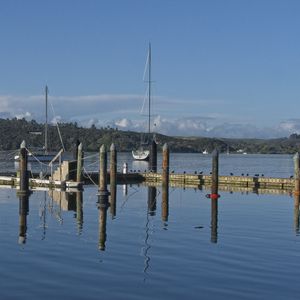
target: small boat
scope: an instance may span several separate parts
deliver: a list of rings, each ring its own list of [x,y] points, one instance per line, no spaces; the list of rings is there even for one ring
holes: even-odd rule
[[[204,154],[206,154],[204,155],[208,154],[208,152],[206,149],[201,153]]]
[[[32,162],[36,161],[45,162],[51,162],[57,154],[58,153],[50,152],[48,150],[48,88],[46,85],[45,90],[45,119],[44,136],[45,134],[44,146],[41,148],[34,149],[30,150],[28,150],[28,161]],[[20,158],[19,155],[15,155],[14,160],[18,162]],[[32,134],[39,134],[36,132],[32,132]],[[61,136],[58,128],[59,135],[61,139]]]
[[[148,81],[147,79],[148,87],[148,129],[147,138],[145,139],[142,137],[145,136],[145,133],[141,135],[141,141],[140,146],[137,150],[132,150],[132,155],[134,160],[141,160],[145,161],[149,160],[150,150],[146,148],[148,148],[150,144],[151,128],[151,45],[149,42],[148,54],[147,59],[146,66],[148,69]],[[146,72],[144,72],[144,76],[145,74]],[[145,70],[146,71],[146,67]]]

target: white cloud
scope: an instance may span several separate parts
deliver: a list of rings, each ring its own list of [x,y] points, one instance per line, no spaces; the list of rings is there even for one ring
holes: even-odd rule
[[[284,121],[272,128],[257,126],[253,122],[245,123],[246,117],[241,116],[233,117],[219,113],[205,113],[206,116],[196,116],[191,114],[201,110],[201,107],[217,102],[222,102],[222,100],[194,100],[172,99],[164,97],[155,97],[153,110],[161,112],[152,117],[153,131],[169,135],[209,136],[213,137],[246,137],[271,138],[287,136],[293,133],[300,133],[300,119],[292,119]],[[93,124],[98,127],[106,126],[117,127],[124,130],[147,131],[147,118],[138,114],[142,105],[143,96],[135,94],[107,94],[80,96],[55,96],[50,94],[49,101],[59,115],[53,115],[50,104],[49,111],[49,117],[53,123],[58,122],[76,122],[83,126],[89,127]],[[19,118],[34,119],[40,122],[44,122],[44,95],[22,96],[2,95],[0,98],[0,117],[5,118],[10,118],[15,117]],[[178,117],[185,114],[184,118]],[[155,105],[156,100],[159,104]]]

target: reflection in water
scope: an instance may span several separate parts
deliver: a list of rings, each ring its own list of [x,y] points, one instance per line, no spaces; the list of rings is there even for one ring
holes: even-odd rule
[[[128,188],[127,184],[125,184],[121,187],[123,187],[123,195],[124,197],[127,196],[128,192]]]
[[[83,225],[83,192],[81,191],[77,191],[76,194],[76,215],[78,230],[78,234],[80,234],[82,233]]]
[[[42,223],[41,226],[43,230],[42,235],[42,240],[44,240],[46,236],[46,227],[47,229],[46,220],[47,204],[47,195],[45,190],[44,194],[44,198],[43,205],[41,202],[40,214],[40,219]]]
[[[148,213],[152,216],[154,216],[156,211],[156,199],[157,191],[156,187],[148,187]]]
[[[147,216],[145,228],[145,236],[143,252],[144,258],[144,269],[143,271],[146,276],[148,270],[150,266],[150,261],[151,259],[149,253],[151,246],[149,242],[150,234],[150,216],[155,216],[156,206],[156,199],[157,191],[156,187],[148,187],[148,203]],[[144,281],[146,281],[146,277],[145,276]]]
[[[169,211],[169,186],[167,185],[163,185],[162,188],[162,220],[163,222],[167,222],[168,221]]]
[[[99,198],[99,202],[98,206],[99,210],[99,244],[98,246],[99,250],[104,251],[105,251],[106,235],[106,230],[107,214],[107,210],[109,205],[107,196],[100,196]]]
[[[116,184],[110,184],[110,212],[113,219],[116,215],[116,199],[117,193]]]
[[[29,196],[28,194],[26,195],[19,195],[19,240],[19,244],[25,244],[26,242],[27,222],[27,216],[29,212]]]
[[[218,199],[211,199],[211,242],[213,243],[217,243],[218,233],[217,231],[218,227]]]
[[[294,197],[294,225],[296,234],[299,234],[299,199],[300,197],[299,192],[295,192]]]

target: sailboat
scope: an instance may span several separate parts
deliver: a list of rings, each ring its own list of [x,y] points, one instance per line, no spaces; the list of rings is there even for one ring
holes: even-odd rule
[[[149,146],[150,143],[149,138],[150,140],[151,130],[151,44],[149,44],[147,61],[148,73],[148,81],[147,79],[148,87],[148,129],[147,138],[145,142],[143,139],[143,134],[141,137],[141,143],[140,147],[136,150],[133,150],[132,153],[134,160],[149,160],[149,157],[150,153],[149,149],[145,149],[144,146]]]
[[[49,89],[48,91],[48,87],[46,84],[45,91],[45,117],[44,136],[45,140],[44,141],[44,145],[42,149],[36,149],[28,152],[28,161],[34,161],[49,162],[53,160],[57,154],[55,153],[50,153],[48,149],[48,95]],[[15,161],[19,161],[19,155],[14,156]],[[34,134],[38,134],[35,131]],[[59,134],[60,136],[60,131]]]

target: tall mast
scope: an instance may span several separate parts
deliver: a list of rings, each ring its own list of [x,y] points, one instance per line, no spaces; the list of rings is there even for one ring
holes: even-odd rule
[[[150,138],[151,116],[151,83],[151,43],[149,43],[149,59],[148,64],[149,62],[148,69],[148,102],[148,138]]]
[[[45,145],[44,143],[45,153],[49,152],[48,151],[48,88],[46,84],[45,91]]]

